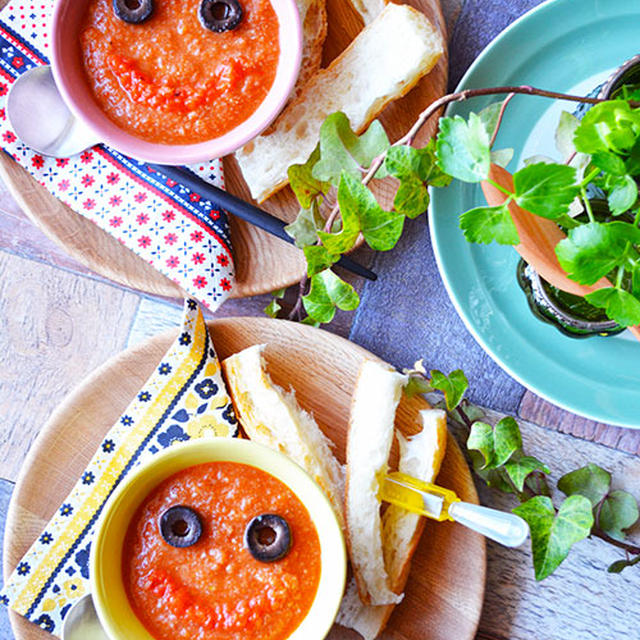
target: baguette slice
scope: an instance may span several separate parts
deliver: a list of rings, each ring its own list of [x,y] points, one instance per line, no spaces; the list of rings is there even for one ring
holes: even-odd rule
[[[323,490],[331,502],[341,525],[344,529],[343,495],[344,491],[344,469],[338,462],[331,450],[332,443],[322,432],[312,416],[297,405],[294,391],[288,393],[274,383],[267,372],[263,352],[266,345],[255,345],[231,356],[221,363],[236,414],[245,432],[250,439],[263,444],[288,456],[308,472]]]
[[[349,0],[354,8],[362,17],[365,25],[367,25],[371,22],[381,13],[388,1],[389,0]]]
[[[389,4],[373,22],[363,29],[346,50],[326,69],[320,71],[312,77],[299,94],[285,109],[268,135],[257,137],[236,153],[236,158],[253,197],[261,202],[288,183],[287,170],[292,164],[305,163],[317,144],[322,123],[333,112],[342,111],[346,114],[354,131],[361,132],[389,102],[407,93],[436,63],[442,54],[443,47],[440,35],[422,13],[406,5]]]
[[[396,431],[400,447],[399,470],[405,473],[428,482],[433,482],[437,476],[446,450],[447,429],[445,412],[439,409],[421,410],[422,431],[408,440]],[[383,543],[385,566],[388,573],[392,590],[398,594],[402,593],[408,577],[411,559],[424,529],[425,519],[393,505],[389,505],[383,517]],[[359,597],[356,583],[353,579],[348,586],[337,619],[338,624],[354,629],[366,640],[374,640],[384,629],[395,605],[374,606],[363,604]]]
[[[327,34],[327,17],[325,0],[296,0],[303,29],[303,46],[301,68],[293,95],[297,95],[306,82],[320,69],[324,42]]]
[[[393,439],[395,414],[407,377],[398,373],[388,364],[366,360],[361,367],[352,400],[347,445],[347,484],[346,497],[347,539],[351,562],[361,600],[369,604],[387,604],[399,602],[402,598],[392,591],[384,564],[382,534],[382,524],[378,494],[379,476],[388,471],[388,460]]]

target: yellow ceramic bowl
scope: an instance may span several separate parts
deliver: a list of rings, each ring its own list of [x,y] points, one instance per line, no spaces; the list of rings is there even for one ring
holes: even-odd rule
[[[107,504],[99,521],[92,548],[90,566],[92,594],[96,610],[105,631],[111,640],[154,640],[133,612],[125,591],[121,569],[124,538],[130,521],[140,504],[155,487],[168,477],[190,466],[215,461],[229,461],[251,465],[269,473],[287,485],[306,507],[317,529],[321,547],[321,575],[318,590],[310,611],[288,640],[321,640],[328,634],[338,610],[344,587],[346,572],[346,556],[343,536],[331,505],[318,486],[303,469],[282,454],[247,440],[217,438],[196,440],[172,446],[129,475],[116,490]]]

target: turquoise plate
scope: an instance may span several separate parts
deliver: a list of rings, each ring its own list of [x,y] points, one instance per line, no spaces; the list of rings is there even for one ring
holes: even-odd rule
[[[447,189],[433,189],[430,222],[432,240],[440,272],[456,309],[477,341],[500,366],[522,384],[544,398],[568,410],[599,421],[640,429],[640,344],[628,332],[609,338],[572,339],[534,317],[516,281],[517,254],[511,247],[475,245],[466,242],[458,226],[459,213],[485,203],[479,186],[456,181]],[[515,22],[488,46],[471,67],[461,82],[459,89],[522,84],[584,96],[607,78],[615,68],[640,51],[640,3],[627,0],[553,0],[538,7]],[[561,110],[574,111],[575,103],[558,103],[539,97],[516,96],[508,107],[495,148],[513,147],[516,153],[508,169],[521,168],[524,159],[536,153],[557,157],[553,135]],[[500,96],[474,99],[452,105],[448,114],[466,116],[471,110],[478,111]]]

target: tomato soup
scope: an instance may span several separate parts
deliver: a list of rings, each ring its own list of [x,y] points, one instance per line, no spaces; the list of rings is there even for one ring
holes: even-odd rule
[[[188,468],[167,479],[146,498],[131,521],[124,543],[122,572],[127,594],[134,611],[151,635],[158,640],[284,640],[297,628],[309,610],[316,594],[320,578],[320,544],[316,529],[305,507],[290,489],[279,480],[262,470],[236,462],[214,462]],[[291,547],[283,558],[274,562],[261,562],[252,556],[245,544],[245,530],[252,519],[264,513],[277,514],[287,521],[290,531]],[[159,524],[162,514],[176,505],[186,505],[198,513],[202,526],[201,536],[194,545],[184,548],[177,548],[167,543],[161,534]]]
[[[248,119],[256,110],[267,95],[274,81],[280,52],[278,20],[270,0],[240,0],[244,13],[242,20],[236,28],[218,34],[202,26],[198,17],[199,0],[155,0],[153,14],[142,24],[127,23],[114,14],[113,0],[90,0],[80,36],[81,54],[88,83],[98,104],[111,120],[128,133],[151,142],[167,144],[192,144],[219,137]]]

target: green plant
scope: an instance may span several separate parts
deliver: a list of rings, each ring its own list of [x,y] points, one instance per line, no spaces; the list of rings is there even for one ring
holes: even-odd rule
[[[640,547],[626,540],[626,531],[637,523],[640,515],[636,499],[628,492],[612,488],[612,478],[610,473],[598,465],[590,464],[565,474],[557,482],[557,489],[566,495],[557,507],[553,503],[549,483],[550,468],[535,457],[525,454],[520,429],[514,417],[504,417],[494,425],[488,424],[482,410],[469,404],[463,397],[469,384],[463,372],[457,369],[448,376],[434,370],[427,374],[420,361],[408,372],[409,380],[404,392],[409,395],[437,390],[444,393],[443,407],[448,411],[449,418],[467,431],[466,447],[475,473],[492,489],[513,495],[520,503],[512,510],[526,520],[530,528],[535,579],[541,580],[552,574],[567,556],[573,544],[589,537],[597,537],[625,551],[625,557],[614,562],[607,568],[610,573],[617,573],[640,562]]]
[[[640,324],[640,205],[635,177],[640,176],[640,111],[633,102],[621,98],[608,102],[525,87],[501,87],[465,91],[438,99],[423,112],[409,132],[399,141],[391,145],[382,125],[375,120],[362,135],[354,134],[344,113],[333,113],[322,126],[318,145],[305,164],[289,167],[289,180],[301,207],[298,218],[286,228],[307,258],[307,274],[299,288],[295,303],[288,310],[287,317],[315,325],[331,322],[337,309],[352,310],[360,304],[357,292],[331,269],[335,263],[362,240],[376,251],[392,250],[401,236],[405,220],[423,215],[429,204],[429,187],[444,188],[455,178],[465,182],[489,182],[506,194],[506,202],[499,206],[483,206],[461,213],[460,227],[469,242],[516,244],[520,240],[507,206],[512,201],[538,216],[553,220],[567,230],[568,237],[557,245],[556,252],[561,265],[571,279],[588,286],[607,276],[613,285],[586,295],[588,302],[605,310],[607,316],[624,326]],[[490,163],[505,165],[512,158],[511,150],[492,150],[506,107],[516,93],[596,104],[581,121],[565,111],[562,115],[555,141],[565,160],[559,164],[546,158],[536,158],[514,174],[514,188],[511,192],[489,178]],[[412,146],[421,128],[447,103],[490,94],[507,94],[507,98],[463,119],[459,116],[440,118],[439,134],[420,149]],[[599,223],[593,216],[586,193],[589,186],[602,190],[614,217],[629,211],[635,216],[633,222],[618,219]],[[370,188],[372,182],[391,176],[397,184],[392,209],[387,210],[379,204]],[[281,291],[266,310],[271,316],[283,315],[282,295]],[[583,210],[587,213],[585,221],[576,220],[574,214]]]

